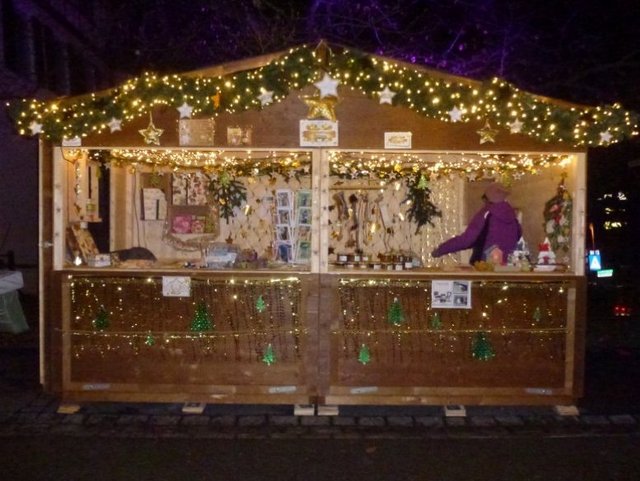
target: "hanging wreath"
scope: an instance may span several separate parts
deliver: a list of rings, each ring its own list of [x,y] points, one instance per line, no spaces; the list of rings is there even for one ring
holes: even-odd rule
[[[552,247],[553,251],[559,251],[568,252],[570,247],[571,235],[572,211],[572,200],[571,196],[567,190],[565,183],[566,173],[562,173],[560,181],[555,195],[545,203],[544,214],[544,218],[545,222],[544,227],[546,235]]]
[[[236,207],[241,207],[242,203],[246,201],[247,196],[245,186],[239,181],[234,178],[227,172],[223,170],[219,176],[211,179],[208,188],[215,202],[220,207],[220,214],[228,222],[229,218],[233,216],[233,209]]]
[[[431,200],[431,191],[428,186],[427,179],[423,173],[413,178],[407,178],[407,184],[408,190],[405,202],[410,202],[410,206],[408,212],[409,219],[415,221],[417,225],[416,235],[422,226],[426,224],[433,226],[433,217],[442,217],[442,212]]]

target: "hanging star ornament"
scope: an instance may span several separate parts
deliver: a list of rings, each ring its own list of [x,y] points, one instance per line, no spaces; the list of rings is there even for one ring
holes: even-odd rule
[[[491,142],[495,143],[495,138],[499,130],[492,128],[488,120],[487,119],[484,126],[476,132],[480,135],[480,144],[483,144],[487,142]]]
[[[303,97],[303,100],[307,105],[309,109],[307,116],[308,120],[317,119],[324,119],[336,121],[335,106],[338,100],[334,97],[320,98],[314,97]]]
[[[512,122],[508,124],[510,129],[510,133],[514,134],[516,133],[520,133],[523,125],[523,123],[517,119]]]
[[[121,126],[122,120],[114,117],[112,117],[108,124],[107,124],[109,128],[111,133],[122,130]]]
[[[273,98],[274,92],[272,91],[262,91],[262,93],[258,96],[258,100],[260,101],[262,107],[263,107],[272,103],[273,103]]]
[[[337,89],[340,81],[333,79],[325,72],[323,77],[320,81],[313,83],[320,91],[320,98],[323,98],[332,96],[336,97],[338,96]]]
[[[392,100],[393,98],[396,94],[396,92],[391,91],[388,86],[385,86],[384,90],[378,92],[379,98],[379,103],[382,104],[388,104],[392,105]]]
[[[150,121],[148,127],[145,129],[140,129],[139,132],[143,137],[146,144],[151,145],[151,144],[156,145],[160,145],[160,141],[159,139],[162,134],[165,130],[156,128],[153,122],[152,115],[150,113]]]
[[[29,124],[29,128],[30,130],[32,135],[34,135],[42,133],[43,129],[43,125],[42,124],[35,121],[33,121]]]
[[[461,121],[461,119],[463,111],[461,110],[456,106],[454,106],[448,113],[449,117],[452,122],[457,122]]]
[[[177,109],[180,114],[180,118],[191,118],[193,110],[193,107],[191,106],[186,102],[184,102],[181,106],[177,108]]]
[[[606,144],[610,142],[612,138],[612,134],[608,131],[604,131],[606,132],[600,132],[599,137],[600,135],[600,143],[602,144]]]

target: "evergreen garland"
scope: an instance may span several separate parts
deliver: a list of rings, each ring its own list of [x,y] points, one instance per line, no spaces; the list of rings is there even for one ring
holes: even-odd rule
[[[163,75],[147,72],[112,89],[88,96],[42,101],[35,99],[23,99],[9,104],[8,111],[22,135],[32,135],[31,125],[35,122],[42,126],[42,137],[55,140],[104,132],[112,118],[128,122],[145,115],[158,103],[179,107],[187,98],[194,109],[194,116],[207,116],[264,108],[258,97],[262,91],[273,91],[274,102],[280,101],[294,89],[300,89],[316,81],[321,70],[325,70],[334,78],[339,78],[342,85],[363,91],[369,98],[377,99],[382,86],[404,85],[394,93],[393,105],[407,107],[428,118],[450,121],[448,111],[460,105],[475,105],[481,100],[480,108],[494,125],[505,127],[505,121],[515,109],[523,122],[522,133],[546,142],[565,142],[576,145],[602,145],[601,133],[607,132],[612,136],[611,143],[635,136],[638,128],[638,114],[624,109],[618,104],[595,107],[578,108],[547,100],[521,90],[503,80],[493,78],[481,83],[442,78],[439,73],[432,74],[428,69],[398,65],[360,51],[332,46],[324,60],[318,57],[315,46],[305,45],[276,58],[260,68],[214,77],[200,77],[189,75]],[[431,94],[426,94],[425,84],[429,86]],[[551,123],[557,127],[552,131],[548,127]],[[471,120],[473,116],[466,116],[463,121]],[[434,95],[440,102],[431,102]],[[138,105],[133,111],[132,104]]]

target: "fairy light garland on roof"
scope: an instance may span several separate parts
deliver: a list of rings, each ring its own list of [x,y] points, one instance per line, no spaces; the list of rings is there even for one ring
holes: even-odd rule
[[[331,173],[344,178],[355,179],[374,177],[387,181],[397,180],[422,174],[426,174],[432,179],[444,177],[459,176],[471,180],[502,178],[516,179],[526,174],[535,174],[551,166],[563,166],[571,162],[572,156],[563,154],[498,154],[484,153],[428,154],[390,153],[380,154],[364,152],[347,152],[331,151],[329,155]]]
[[[186,103],[193,108],[192,114],[207,116],[264,108],[285,98],[293,90],[298,90],[318,80],[326,72],[344,86],[359,90],[370,98],[378,100],[382,91],[394,92],[388,103],[413,110],[425,117],[447,122],[489,120],[492,126],[527,135],[544,142],[560,142],[578,146],[607,145],[638,135],[639,114],[624,109],[617,103],[604,106],[584,106],[568,105],[525,92],[498,77],[482,82],[453,77],[433,71],[404,65],[360,52],[343,48],[319,49],[309,45],[291,50],[261,67],[224,76],[208,77],[146,73],[104,93],[52,101],[26,99],[7,105],[21,135],[39,135],[52,140],[68,139],[113,130],[114,121],[126,124],[149,113],[155,106],[172,106],[178,108]],[[269,93],[269,102],[264,101],[264,94]]]

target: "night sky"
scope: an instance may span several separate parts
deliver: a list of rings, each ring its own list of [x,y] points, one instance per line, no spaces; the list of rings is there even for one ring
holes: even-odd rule
[[[507,79],[525,90],[587,104],[622,102],[628,108],[640,110],[640,97],[636,92],[640,71],[640,2],[635,0],[585,1],[511,0],[457,1],[425,0],[350,1],[330,0],[301,1],[291,0],[194,0],[187,2],[132,0],[128,2],[116,2],[111,12],[107,56],[113,64],[133,75],[143,70],[184,71],[287,48],[323,38],[335,43],[416,63],[481,80],[495,76]]]

